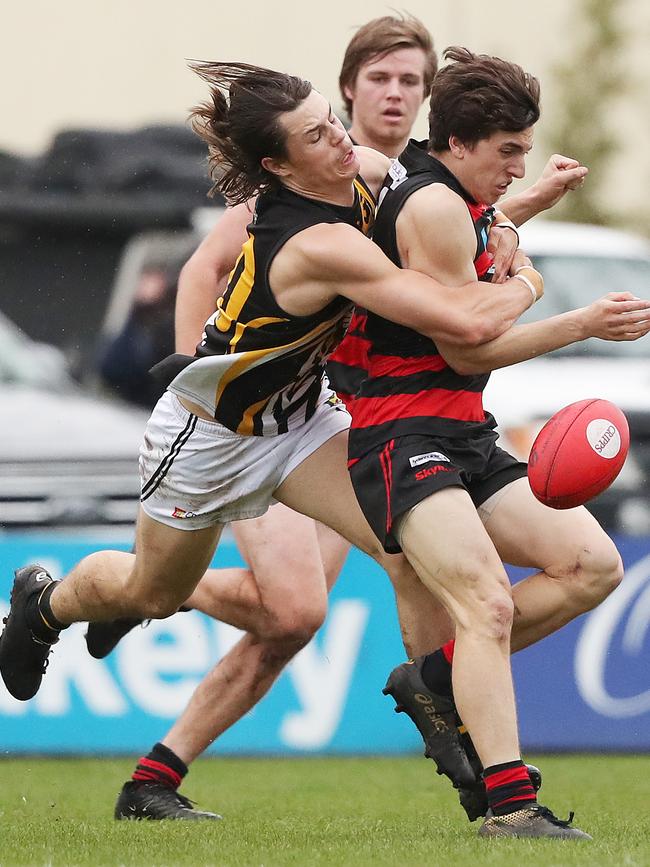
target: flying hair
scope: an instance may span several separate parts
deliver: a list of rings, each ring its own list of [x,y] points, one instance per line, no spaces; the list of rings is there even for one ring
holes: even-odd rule
[[[192,128],[208,146],[210,175],[214,183],[210,195],[220,192],[230,204],[239,204],[268,189],[276,188],[280,183],[277,177],[263,167],[261,162],[264,157],[281,158],[286,157],[286,134],[279,120],[281,115],[294,110],[308,97],[312,89],[311,83],[298,77],[249,64],[228,62],[192,61],[188,66],[210,85],[209,99],[193,108],[189,117]]]

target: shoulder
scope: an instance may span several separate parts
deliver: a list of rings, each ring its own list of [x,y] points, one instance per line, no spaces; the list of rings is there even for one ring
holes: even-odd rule
[[[467,205],[463,198],[443,183],[433,182],[414,191],[405,204],[405,212],[414,214],[419,217],[440,219],[456,221],[467,221],[471,219]]]
[[[472,218],[466,203],[464,199],[444,184],[433,183],[419,189],[412,193],[405,202],[402,211],[404,218],[417,224],[430,228],[434,221],[437,226],[443,225],[446,235],[472,226]]]
[[[357,229],[346,223],[337,222],[335,223],[321,223],[304,228],[293,235],[285,244],[285,248],[293,253],[311,259],[322,260],[335,258],[343,254],[350,248],[358,249],[359,241],[364,247],[368,245],[372,246],[372,242],[368,239]]]
[[[361,146],[354,146],[360,162],[360,174],[375,196],[377,195],[383,181],[387,174],[391,164],[391,160],[383,154],[373,149]]]
[[[476,248],[476,239],[472,219],[464,199],[444,184],[434,183],[415,191],[408,199],[397,219],[397,236],[402,259],[410,267],[423,271],[452,286],[466,277],[465,268],[471,266]]]
[[[365,270],[377,267],[377,256],[385,259],[378,247],[360,231],[345,223],[314,225],[304,229],[292,236],[283,246],[276,258],[282,272],[291,275],[291,280],[310,279],[321,281],[337,274],[346,278],[353,274],[361,275]]]

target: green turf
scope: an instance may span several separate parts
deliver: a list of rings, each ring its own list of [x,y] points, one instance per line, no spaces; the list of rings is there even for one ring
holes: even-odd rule
[[[296,865],[472,865],[564,867],[575,865],[619,865],[642,867],[650,866],[650,757],[560,756],[539,758],[545,776],[542,800],[563,817],[574,808],[577,823],[595,837],[591,844],[550,841],[484,841],[476,838],[477,823],[469,825],[446,781],[433,775],[433,764],[420,758],[278,759],[204,759],[195,764],[183,790],[205,808],[223,812],[224,822],[116,822],[110,817],[117,792],[133,767],[129,760],[61,760],[28,758],[0,760],[0,865],[51,865],[55,867],[78,865]]]

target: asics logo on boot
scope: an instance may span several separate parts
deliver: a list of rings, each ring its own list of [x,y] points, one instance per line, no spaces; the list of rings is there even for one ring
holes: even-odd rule
[[[439,716],[430,697],[424,694],[416,693],[414,697],[416,701],[423,705],[423,710],[437,731],[441,733],[448,730],[448,726],[444,720]]]
[[[46,572],[43,571],[38,573],[35,577],[36,582],[41,582],[46,580],[50,580],[50,575]]]

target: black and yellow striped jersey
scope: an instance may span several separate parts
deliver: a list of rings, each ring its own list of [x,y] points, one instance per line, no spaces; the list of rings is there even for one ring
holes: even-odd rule
[[[340,295],[315,314],[307,316],[290,315],[279,306],[269,284],[269,271],[274,258],[286,242],[297,233],[314,225],[344,222],[369,235],[374,221],[375,199],[363,181],[358,177],[355,181],[355,200],[353,206],[345,207],[309,199],[283,187],[259,196],[253,221],[248,227],[248,236],[216,311],[206,324],[204,335],[194,358],[175,376],[169,387],[171,391],[200,405],[226,427],[242,435],[266,436],[282,433],[305,422],[314,413],[320,392],[325,360],[343,337],[351,314],[352,303]]]

